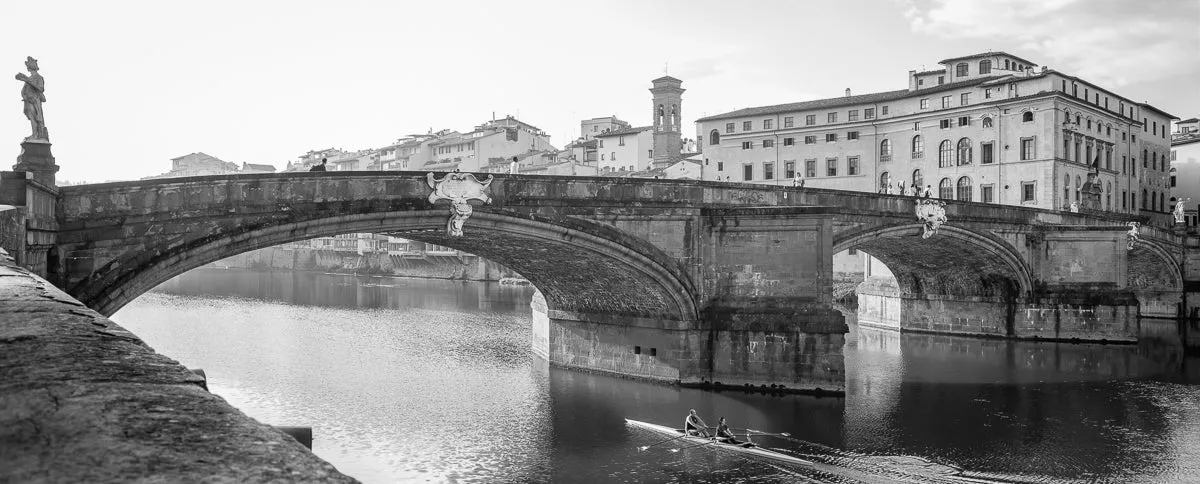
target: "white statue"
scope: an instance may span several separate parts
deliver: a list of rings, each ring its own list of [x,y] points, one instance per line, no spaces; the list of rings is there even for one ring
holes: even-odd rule
[[[1079,205],[1078,202],[1071,202],[1068,208],[1070,212],[1074,213],[1078,213],[1079,209]]]
[[[1179,199],[1176,203],[1175,207],[1173,211],[1174,220],[1175,224],[1180,224],[1185,223],[1185,219],[1184,202],[1189,201],[1190,198],[1186,199]]]
[[[1139,232],[1140,222],[1128,222],[1127,225],[1131,229],[1127,232],[1128,242],[1128,249],[1132,250],[1136,242],[1140,240],[1140,230]]]

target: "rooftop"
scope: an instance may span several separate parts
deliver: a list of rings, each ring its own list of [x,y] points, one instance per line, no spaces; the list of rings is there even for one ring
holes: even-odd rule
[[[643,126],[641,127],[635,127],[610,131],[602,133],[599,133],[593,136],[595,138],[616,136],[644,132],[654,128],[651,126]]]
[[[980,77],[968,80],[944,84],[915,91],[910,91],[906,89],[876,93],[838,97],[776,105],[746,108],[708,117],[701,118],[695,121],[700,122],[720,119],[781,113],[815,109],[821,109],[860,104],[866,104],[891,101],[917,95],[922,95],[976,85],[1006,76],[994,76]]]
[[[1029,66],[1034,66],[1039,64],[1033,62],[1003,51],[995,51],[993,52],[987,52],[949,58],[941,61],[938,63],[945,64],[950,63],[954,61],[996,56],[1006,56],[1014,59]]]

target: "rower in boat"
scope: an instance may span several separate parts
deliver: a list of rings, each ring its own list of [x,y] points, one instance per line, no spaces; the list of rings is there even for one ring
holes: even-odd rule
[[[685,423],[684,430],[687,435],[694,435],[704,437],[709,437],[707,430],[709,428],[699,416],[695,410],[691,409],[688,415],[685,419]]]
[[[744,442],[737,440],[734,434],[730,430],[724,417],[721,417],[718,425],[716,429],[716,439],[721,442],[728,444],[736,445],[753,446],[754,444],[748,441]]]

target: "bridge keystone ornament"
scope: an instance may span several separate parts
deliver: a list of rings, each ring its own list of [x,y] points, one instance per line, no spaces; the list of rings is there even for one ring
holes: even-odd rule
[[[1128,245],[1127,250],[1132,250],[1136,242],[1140,241],[1140,233],[1139,228],[1141,224],[1138,222],[1128,222],[1127,224],[1130,228],[1127,234],[1128,236]]]
[[[472,173],[462,173],[457,170],[438,180],[433,172],[427,173],[427,182],[434,191],[427,198],[432,205],[439,200],[449,200],[451,204],[450,210],[451,216],[447,223],[446,230],[448,236],[459,237],[463,235],[462,229],[465,222],[474,211],[468,201],[474,199],[486,204],[491,203],[491,198],[485,192],[493,181],[493,176],[489,175],[482,183]]]
[[[925,224],[923,231],[922,238],[927,239],[937,234],[938,230],[947,220],[946,214],[944,209],[945,203],[939,200],[927,199],[921,199],[916,204],[915,211],[917,218]]]

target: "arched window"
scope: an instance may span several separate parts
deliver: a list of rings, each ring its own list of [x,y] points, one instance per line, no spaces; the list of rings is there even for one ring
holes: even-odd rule
[[[1111,182],[1106,182],[1105,192],[1106,194],[1106,210],[1112,211],[1112,191]]]
[[[915,135],[912,139],[912,158],[916,159],[924,157],[923,156],[924,149],[923,138],[921,135]]]
[[[923,176],[920,170],[918,168],[912,172],[912,185],[918,190],[918,194],[924,187],[924,183]]]
[[[708,145],[713,146],[719,145],[720,137],[719,131],[715,129],[710,132],[710,141]]]
[[[1034,116],[1032,112],[1031,111],[1027,111],[1023,113],[1022,117],[1022,121],[1025,122],[1031,122],[1034,120]]]
[[[939,183],[939,198],[944,199],[954,199],[954,190],[952,182],[949,178],[943,178]]]
[[[1143,209],[1149,205],[1148,200],[1148,191],[1144,189],[1143,188],[1141,200],[1141,205]]]
[[[680,126],[680,117],[678,107],[675,105],[671,105],[670,116],[669,120],[672,128],[671,131],[676,131]]]
[[[1075,178],[1075,202],[1081,202],[1081,178],[1077,175]]]
[[[939,167],[948,167],[953,166],[953,154],[952,145],[949,140],[943,140],[939,146]]]
[[[956,77],[966,77],[969,73],[969,68],[967,63],[958,63],[956,66]]]
[[[881,141],[880,148],[880,156],[891,156],[891,144],[889,139],[885,139]]]
[[[1160,193],[1159,196],[1159,204],[1158,204],[1160,211],[1166,211],[1165,194],[1166,193]]]
[[[889,187],[890,181],[890,176],[888,172],[884,172],[880,174],[879,184],[879,188],[881,192],[885,190],[888,185]]]
[[[1151,153],[1152,162],[1151,164],[1151,168],[1157,170],[1158,160],[1158,154],[1158,152]]]
[[[958,165],[968,165],[972,163],[972,149],[970,139],[963,137],[965,138],[960,139],[957,146]]]
[[[979,74],[989,74],[991,70],[991,60],[984,60],[979,62]]]
[[[992,128],[993,126],[993,121],[991,117],[984,117],[982,121],[982,124],[983,128]]]
[[[657,108],[657,114],[655,124],[659,129],[661,131],[664,125],[665,111],[664,105],[660,104]]]
[[[957,185],[957,200],[962,201],[972,201],[972,187],[971,180],[967,175],[959,178]]]

